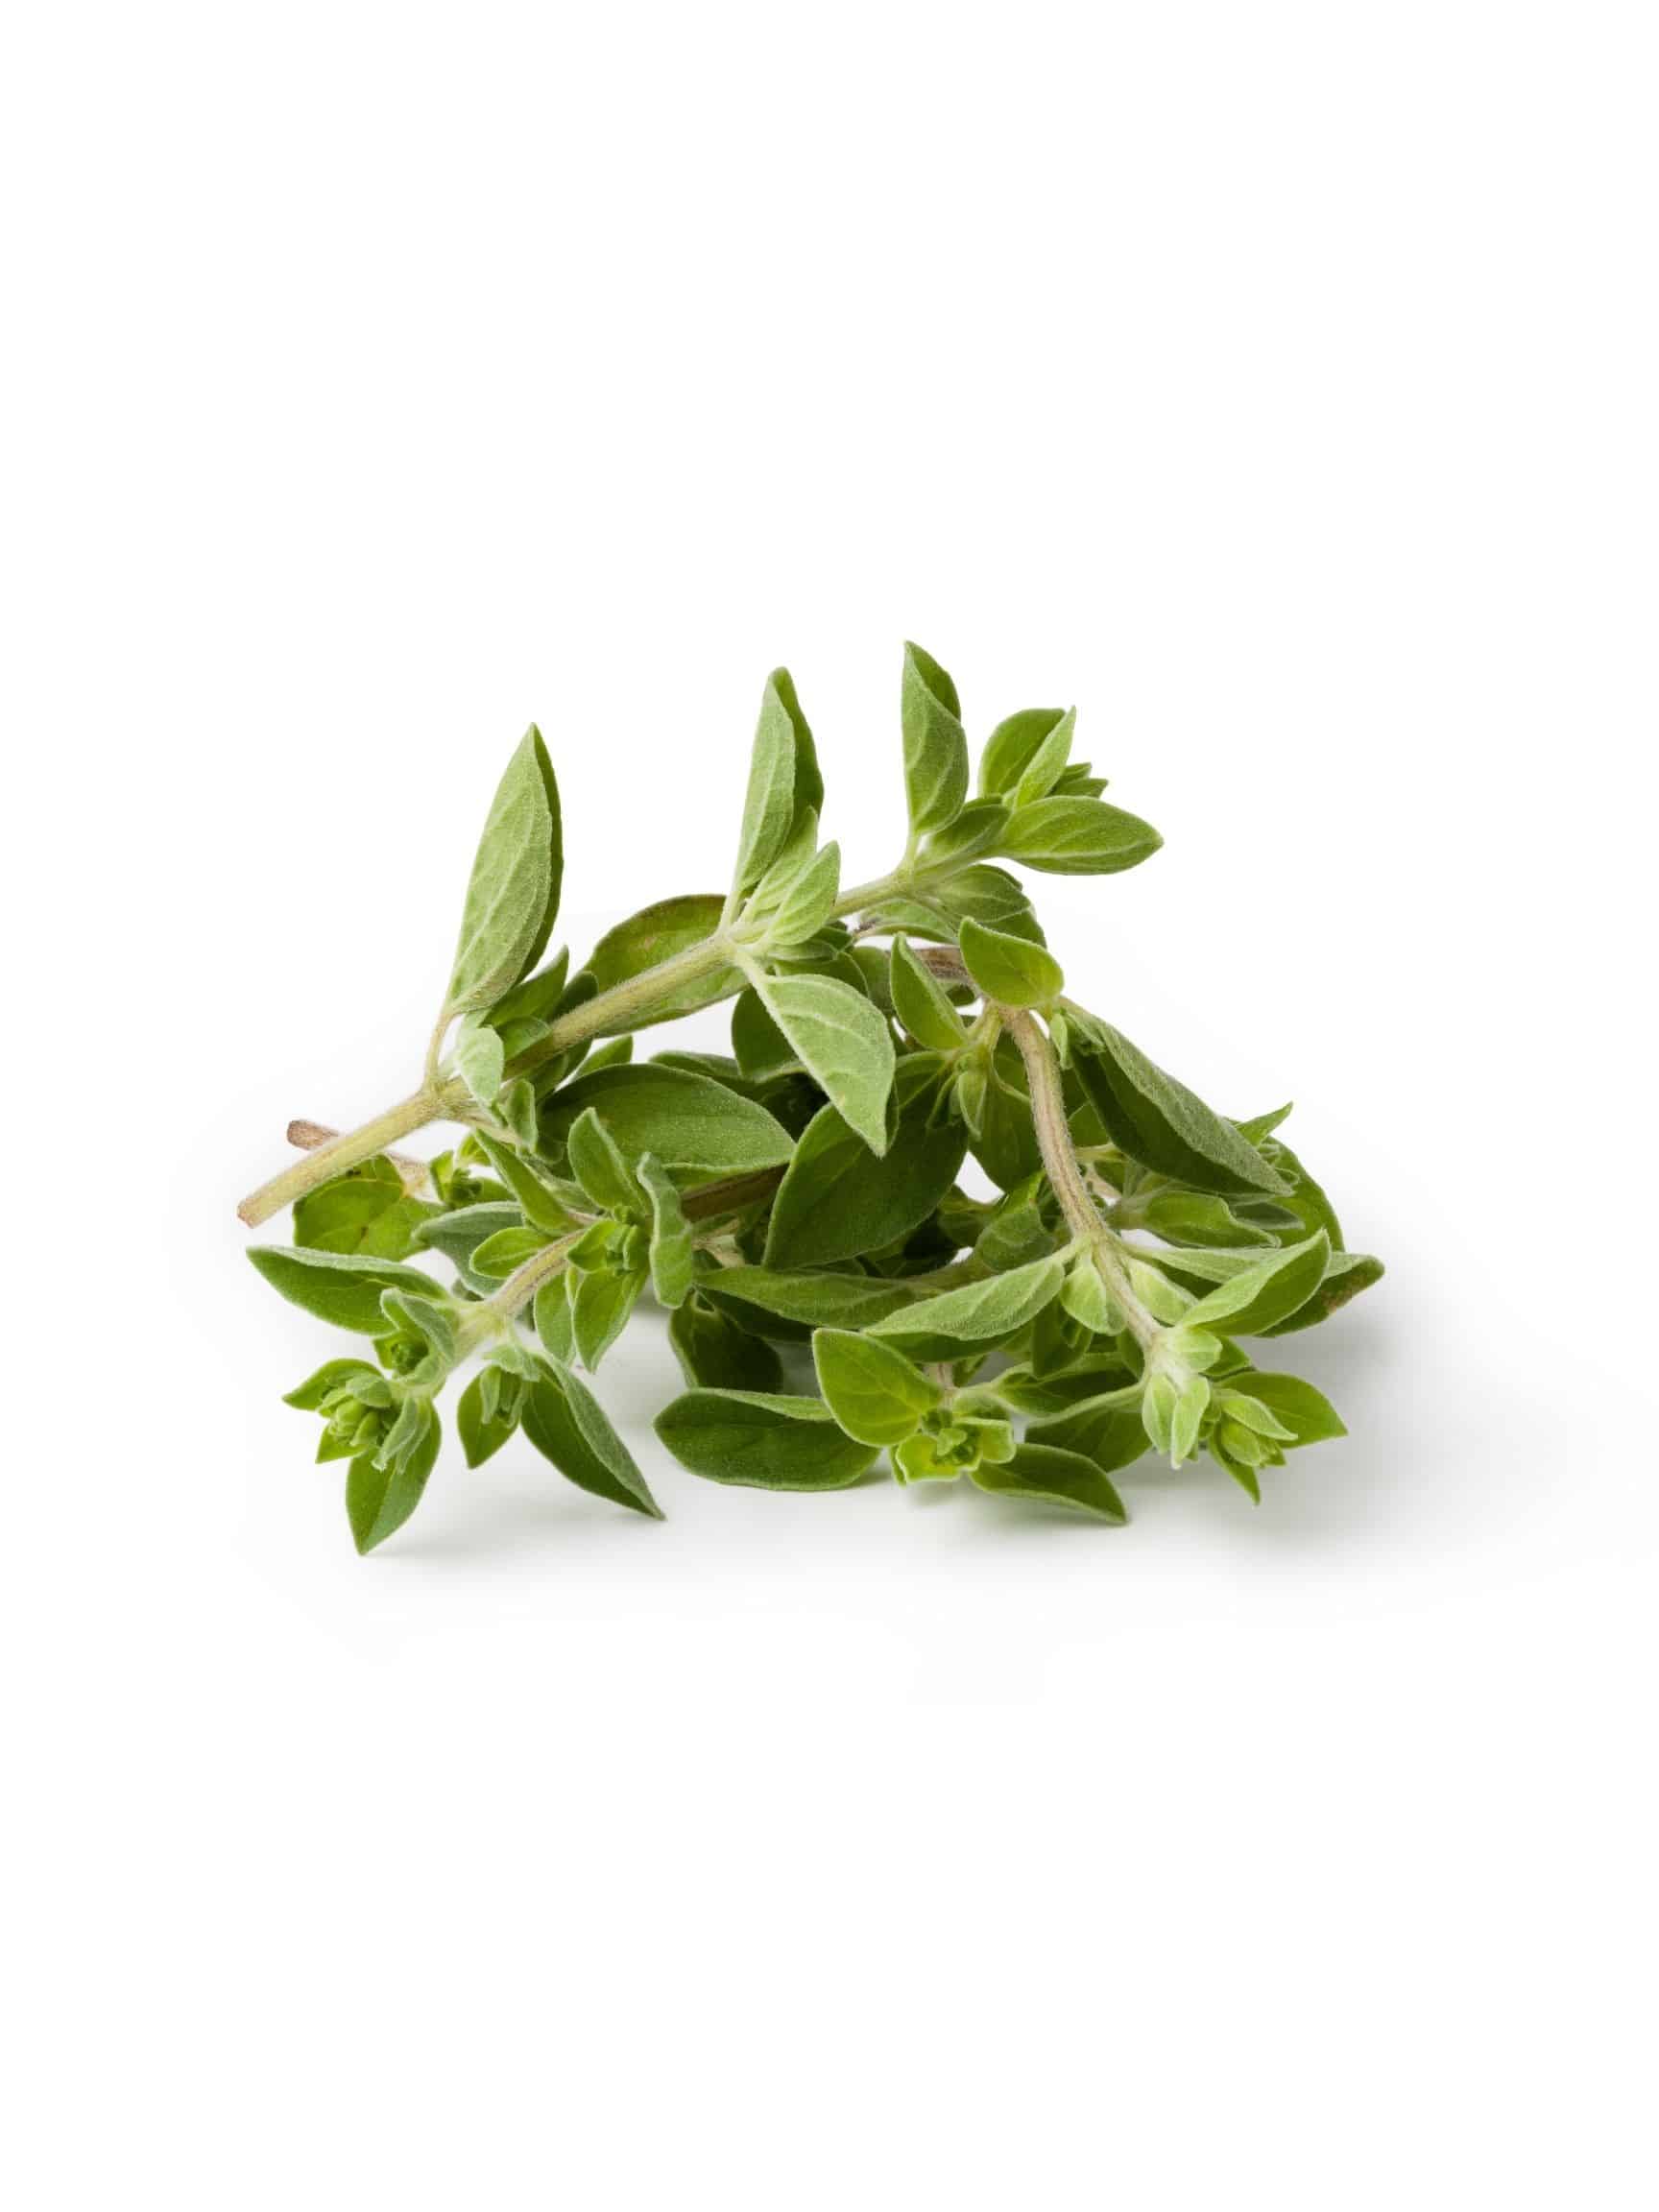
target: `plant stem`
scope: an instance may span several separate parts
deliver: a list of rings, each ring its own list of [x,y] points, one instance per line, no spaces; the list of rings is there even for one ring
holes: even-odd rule
[[[587,1231],[587,1224],[537,1252],[502,1283],[501,1286],[479,1304],[474,1312],[499,1327],[508,1324],[530,1303],[543,1284],[563,1269],[568,1255]],[[470,1333],[476,1342],[487,1333],[487,1327]],[[463,1327],[472,1319],[469,1313]]]
[[[332,1127],[304,1118],[297,1118],[290,1122],[285,1133],[289,1143],[301,1150],[312,1151],[336,1140],[340,1133]],[[410,1154],[388,1150],[385,1156],[397,1170],[408,1190],[418,1191],[426,1187],[430,1177],[429,1163]]]
[[[706,939],[619,983],[554,1020],[547,1034],[507,1063],[507,1080],[527,1074],[577,1045],[600,1036],[624,1032],[662,1001],[689,985],[733,965],[737,944],[733,932],[722,927]],[[438,1119],[468,1119],[471,1095],[460,1076],[442,1079],[431,1071],[411,1096],[357,1128],[315,1149],[245,1198],[237,1210],[245,1223],[254,1227],[339,1173],[375,1155],[388,1143]],[[953,868],[931,871],[903,864],[887,876],[854,887],[838,899],[833,914],[843,917],[914,888],[931,873],[947,876]],[[734,981],[727,997],[742,986]]]
[[[250,1226],[256,1226],[331,1178],[371,1158],[397,1140],[416,1132],[437,1117],[438,1094],[424,1084],[418,1092],[353,1130],[337,1136],[305,1154],[244,1199],[238,1208],[239,1216]]]
[[[1160,1326],[1136,1295],[1129,1278],[1124,1249],[1098,1212],[1071,1142],[1065,1105],[1060,1064],[1049,1036],[1031,1012],[1000,1007],[995,1010],[1021,1051],[1028,1078],[1034,1126],[1046,1173],[1072,1235],[1087,1242],[1110,1292],[1124,1312],[1131,1332],[1144,1351],[1160,1333]]]

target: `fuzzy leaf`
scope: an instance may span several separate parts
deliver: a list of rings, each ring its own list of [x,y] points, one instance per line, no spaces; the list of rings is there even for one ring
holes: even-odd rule
[[[526,1437],[555,1467],[578,1487],[652,1518],[663,1517],[641,1473],[597,1402],[581,1379],[560,1360],[548,1358],[543,1375],[529,1386],[521,1422]]]
[[[487,1110],[493,1106],[503,1080],[506,1053],[502,1037],[494,1027],[485,1024],[464,1023],[457,1036],[453,1051],[454,1066],[473,1098]]]
[[[1058,962],[1042,947],[1003,933],[968,917],[961,925],[959,940],[963,960],[984,998],[1019,1009],[1046,1005],[1064,989],[1064,976]]]
[[[918,837],[945,828],[956,817],[966,798],[969,779],[967,741],[960,717],[960,704],[954,685],[942,667],[919,646],[906,644],[902,683],[902,721],[907,803],[912,832]]]
[[[818,974],[757,975],[754,984],[765,1010],[838,1113],[877,1156],[887,1151],[887,1104],[896,1058],[891,1032],[879,1011],[852,985]]]
[[[656,1431],[666,1449],[691,1472],[721,1482],[784,1491],[841,1489],[854,1484],[875,1460],[878,1450],[846,1436],[820,1400],[763,1393],[698,1388],[674,1401],[657,1417]]]
[[[1028,804],[1046,795],[1065,769],[1075,729],[1075,709],[1042,709],[1022,710],[998,725],[987,741],[980,762],[979,787],[982,795],[1007,798],[1014,806]]]
[[[379,1369],[364,1361],[342,1358],[327,1361],[301,1383],[284,1395],[282,1403],[304,1411],[316,1411],[322,1407],[324,1400],[344,1383],[353,1379],[368,1378],[376,1382],[384,1382]]]
[[[781,1359],[774,1345],[750,1333],[730,1313],[694,1292],[670,1315],[669,1339],[687,1385],[767,1393],[780,1392],[783,1379]]]
[[[1157,1066],[1118,1031],[1099,1020],[1076,1018],[1072,1027],[1072,1059],[1076,1074],[1113,1142],[1142,1164],[1185,1184],[1223,1193],[1252,1190],[1276,1193],[1286,1189],[1282,1178],[1230,1121],[1215,1114],[1201,1098]]]
[[[832,915],[839,885],[840,852],[834,841],[824,845],[791,881],[766,925],[768,945],[781,948],[798,945],[812,937]]]
[[[762,1107],[708,1077],[648,1063],[579,1075],[549,1099],[541,1117],[545,1141],[561,1144],[580,1112],[596,1107],[625,1157],[650,1150],[671,1173],[703,1179],[735,1175],[786,1164],[793,1148],[788,1132]]]
[[[953,1051],[964,1044],[967,1034],[966,1026],[941,982],[914,951],[902,933],[894,938],[890,961],[890,989],[895,1012],[905,1030],[923,1046],[937,1051]]]
[[[456,1427],[468,1466],[474,1469],[484,1464],[510,1440],[518,1428],[517,1411],[498,1408],[493,1413],[486,1409],[484,1374],[482,1370],[469,1380],[456,1406]]]
[[[1057,1257],[1047,1257],[986,1281],[974,1283],[915,1302],[873,1325],[868,1333],[894,1344],[920,1358],[948,1358],[955,1346],[988,1346],[1016,1334],[1057,1296],[1065,1278],[1065,1263]]]
[[[1348,1432],[1334,1407],[1315,1386],[1290,1374],[1252,1370],[1231,1377],[1228,1387],[1231,1391],[1243,1392],[1268,1409],[1288,1432],[1288,1448],[1341,1437]]]
[[[813,1327],[863,1328],[918,1302],[906,1283],[860,1273],[796,1271],[767,1267],[740,1266],[722,1269],[700,1280],[699,1289],[718,1305],[735,1304],[757,1333],[770,1334],[755,1315],[763,1315],[791,1324],[780,1340],[803,1340]]]
[[[768,678],[751,756],[751,768],[733,878],[733,892],[740,899],[753,890],[785,847],[804,814],[820,810],[824,792],[813,742],[787,670],[780,668]]]
[[[365,1554],[383,1542],[407,1521],[419,1505],[441,1446],[441,1430],[438,1415],[427,1400],[407,1402],[416,1408],[412,1418],[416,1435],[399,1455],[381,1468],[371,1455],[352,1459],[348,1472],[346,1497],[349,1521],[358,1553]]]
[[[1323,1278],[1304,1304],[1282,1320],[1258,1333],[1267,1335],[1280,1336],[1318,1325],[1356,1296],[1381,1280],[1385,1270],[1382,1262],[1374,1256],[1345,1251],[1333,1252]]]
[[[983,1461],[970,1470],[973,1482],[985,1491],[1067,1506],[1086,1512],[1111,1525],[1122,1526],[1128,1518],[1125,1506],[1104,1472],[1092,1459],[1070,1451],[1027,1441],[1020,1445],[1005,1463]]]
[[[446,1001],[450,1014],[489,1006],[523,976],[541,955],[557,912],[564,866],[558,791],[541,732],[532,724],[515,753],[497,789],[474,859]]]
[[[418,1247],[421,1225],[440,1210],[409,1193],[396,1166],[382,1154],[334,1178],[300,1198],[293,1209],[293,1234],[296,1246],[316,1250],[399,1260]]]
[[[706,940],[719,929],[724,903],[718,894],[682,896],[655,902],[619,924],[598,941],[585,967],[599,992],[606,992]],[[724,968],[685,984],[656,1001],[625,1025],[629,1028],[643,1028],[677,1018],[730,995],[741,979],[734,969]]]
[[[580,1111],[565,1135],[570,1168],[586,1196],[603,1212],[629,1214],[642,1204],[643,1192],[598,1109],[590,1106]]]
[[[693,1238],[675,1185],[654,1156],[645,1153],[637,1164],[637,1177],[649,1199],[651,1212],[649,1262],[654,1291],[663,1307],[677,1308],[690,1291],[694,1274]]]
[[[860,1442],[879,1447],[893,1447],[914,1432],[924,1416],[941,1402],[941,1386],[892,1347],[860,1334],[819,1328],[812,1339],[814,1363],[821,1392],[841,1430]]]
[[[803,1134],[773,1205],[765,1254],[767,1267],[789,1268],[818,1265],[884,1249],[924,1222],[949,1190],[963,1162],[967,1139],[961,1122],[937,1114],[938,1069],[916,1054],[898,1064],[896,1086],[898,1108],[894,1134],[883,1154],[876,1159],[832,1105],[822,1108]]]
[[[1140,818],[1096,799],[1055,796],[1041,799],[1014,812],[1000,848],[1003,856],[1043,872],[1066,875],[1107,874],[1131,869],[1160,849],[1163,841],[1159,833]]]
[[[385,1289],[404,1289],[428,1299],[439,1291],[433,1278],[417,1269],[376,1257],[266,1246],[249,1248],[248,1257],[256,1269],[283,1297],[317,1317],[340,1327],[373,1335],[384,1334],[385,1322],[380,1301]]]
[[[642,1274],[601,1272],[577,1274],[571,1302],[575,1347],[584,1366],[590,1372],[596,1372],[605,1354],[616,1340],[631,1316],[646,1279]]]
[[[1260,1334],[1298,1311],[1320,1286],[1331,1254],[1328,1239],[1322,1230],[1308,1239],[1265,1257],[1209,1292],[1181,1316],[1184,1328],[1219,1331],[1229,1336]]]

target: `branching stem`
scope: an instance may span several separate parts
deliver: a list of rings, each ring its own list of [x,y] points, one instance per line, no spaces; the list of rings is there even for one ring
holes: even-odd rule
[[[425,1080],[411,1096],[351,1131],[331,1139],[266,1182],[240,1203],[238,1214],[250,1227],[258,1225],[322,1184],[374,1156],[388,1144],[440,1119],[468,1119],[471,1096],[460,1076],[441,1077],[434,1064],[443,1030],[434,1033]],[[507,1080],[529,1074],[576,1046],[606,1035],[620,1034],[686,987],[733,965],[737,945],[733,931],[724,927],[677,954],[621,981],[556,1019],[545,1035],[507,1063]],[[928,880],[953,873],[961,861],[931,870],[907,861],[897,870],[843,893],[833,912],[842,918],[913,890]],[[735,973],[725,997],[742,988]]]

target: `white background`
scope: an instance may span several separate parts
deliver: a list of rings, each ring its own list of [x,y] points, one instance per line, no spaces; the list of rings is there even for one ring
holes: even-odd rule
[[[6,890],[12,998],[6,1594],[9,2194],[20,2205],[292,2206],[1651,2205],[1655,1489],[1648,1102],[1656,574],[1655,43],[1647,8],[1644,7],[19,9],[0,48]],[[289,1115],[355,1119],[409,1087],[445,972],[471,846],[502,760],[535,715],[565,792],[573,944],[647,899],[723,880],[765,670],[797,673],[853,875],[887,866],[899,846],[898,653],[912,635],[953,668],[976,736],[1016,705],[1076,700],[1087,751],[1167,847],[1132,877],[1037,886],[1070,988],[1232,1113],[1299,1101],[1289,1132],[1389,1277],[1323,1334],[1279,1348],[1337,1398],[1353,1438],[1297,1457],[1256,1510],[1214,1471],[1132,1471],[1125,1531],[1056,1524],[971,1495],[781,1499],[699,1485],[649,1437],[675,1373],[655,1323],[608,1361],[602,1388],[670,1514],[651,1527],[564,1486],[521,1446],[470,1476],[450,1447],[416,1524],[366,1563],[285,1389],[333,1347],[245,1266],[234,1200],[280,1163]]]

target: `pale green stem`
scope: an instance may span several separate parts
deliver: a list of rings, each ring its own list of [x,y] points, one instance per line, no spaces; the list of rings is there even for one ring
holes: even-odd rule
[[[1092,1196],[1070,1135],[1059,1060],[1047,1033],[1029,1011],[1003,1008],[998,1010],[1004,1026],[1020,1049],[1027,1073],[1034,1125],[1046,1173],[1070,1231],[1089,1245],[1106,1286],[1124,1313],[1135,1338],[1144,1351],[1160,1334],[1160,1325],[1138,1299],[1130,1281],[1124,1247],[1103,1219]]]
[[[470,1094],[460,1076],[439,1079],[430,1066],[445,1032],[439,1030],[428,1049],[428,1078],[411,1097],[291,1165],[244,1199],[237,1211],[244,1222],[255,1227],[322,1184],[435,1120],[469,1118]],[[507,1063],[507,1079],[529,1073],[575,1046],[604,1035],[623,1033],[665,998],[733,964],[737,946],[733,932],[724,927],[685,950],[622,981],[554,1020],[546,1035]],[[935,871],[904,864],[888,875],[844,892],[833,913],[840,918],[912,889],[934,875],[947,876],[967,863],[955,862]]]
[[[239,1215],[249,1226],[256,1226],[322,1184],[374,1156],[391,1143],[421,1129],[439,1115],[438,1094],[424,1085],[418,1092],[355,1129],[339,1136],[310,1151],[244,1199],[238,1209]]]
[[[504,1280],[500,1287],[463,1314],[458,1334],[459,1357],[474,1349],[488,1337],[508,1328],[517,1315],[531,1303],[541,1286],[563,1270],[569,1254],[587,1232],[586,1224],[541,1249]]]

